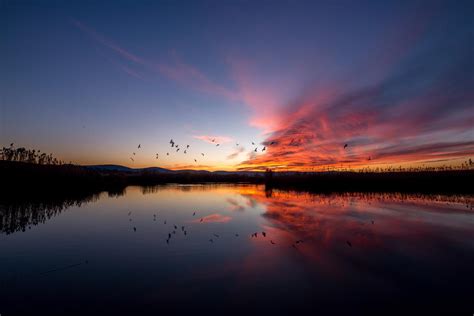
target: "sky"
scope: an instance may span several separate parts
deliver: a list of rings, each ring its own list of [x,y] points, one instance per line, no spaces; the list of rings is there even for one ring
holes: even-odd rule
[[[329,168],[359,168],[383,166],[457,165],[474,156],[474,5],[472,1],[103,1],[4,1],[0,5],[0,145],[33,148],[52,153],[61,160],[82,164],[119,164],[132,167],[157,166],[174,169],[242,170],[325,170]],[[171,138],[180,150],[170,144]]]

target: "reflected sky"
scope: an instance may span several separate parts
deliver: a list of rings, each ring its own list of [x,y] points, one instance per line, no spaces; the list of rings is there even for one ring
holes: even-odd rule
[[[436,196],[389,194],[342,194],[320,195],[282,191],[265,191],[264,187],[249,185],[169,185],[152,187],[128,187],[123,195],[100,194],[82,201],[68,202],[62,207],[49,203],[10,207],[2,202],[0,210],[2,229],[0,233],[0,291],[2,314],[60,313],[66,311],[73,313],[90,313],[111,312],[121,314],[144,312],[225,311],[252,307],[252,311],[269,312],[309,310],[324,312],[375,311],[382,307],[395,312],[409,307],[421,311],[470,311],[473,307],[470,298],[474,292],[472,266],[474,262],[474,196]],[[42,220],[28,223],[25,230],[12,228],[12,223],[23,223],[20,218],[31,217],[31,212],[48,215]],[[5,219],[8,215],[10,225],[6,231]]]

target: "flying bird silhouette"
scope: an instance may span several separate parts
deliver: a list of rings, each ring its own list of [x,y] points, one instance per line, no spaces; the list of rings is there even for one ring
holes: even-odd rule
[[[344,149],[348,147],[348,144],[345,144],[344,147]]]
[[[141,148],[141,144],[139,144],[137,148],[139,148],[137,149]]]
[[[266,150],[266,147],[263,147],[262,152]]]

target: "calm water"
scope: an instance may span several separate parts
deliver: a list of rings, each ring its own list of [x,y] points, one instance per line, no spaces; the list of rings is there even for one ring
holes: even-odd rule
[[[315,195],[281,191],[265,192],[263,187],[241,185],[186,186],[170,185],[151,188],[128,187],[124,193],[110,196],[106,193],[78,200],[35,201],[12,205],[1,204],[0,257],[0,312],[1,316],[32,314],[133,314],[231,312],[264,313],[309,311],[313,314],[374,312],[379,314],[420,312],[429,315],[441,313],[473,315],[474,309],[474,197],[418,196],[394,194],[361,194]]]

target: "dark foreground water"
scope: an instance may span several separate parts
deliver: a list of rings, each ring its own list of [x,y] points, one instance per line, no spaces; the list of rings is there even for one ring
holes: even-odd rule
[[[467,196],[423,196],[392,194],[350,194],[318,195],[281,191],[266,192],[263,187],[219,185],[207,186],[186,186],[170,185],[151,188],[129,187],[124,194],[109,195],[105,193],[96,196],[77,199],[34,200],[0,204],[0,315],[5,316],[13,315],[172,314],[203,314],[215,312],[223,315],[240,312],[264,315],[304,311],[308,314],[374,314],[472,315],[474,311],[474,198]]]

